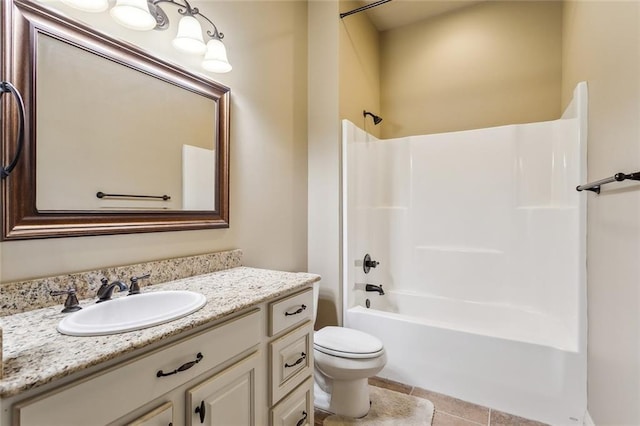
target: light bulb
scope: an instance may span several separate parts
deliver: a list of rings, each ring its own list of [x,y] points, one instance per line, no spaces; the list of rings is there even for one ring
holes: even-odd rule
[[[175,48],[187,53],[198,54],[204,54],[206,50],[206,46],[203,39],[201,26],[197,19],[192,16],[185,16],[179,21],[177,34],[172,43]]]
[[[225,73],[231,71],[232,67],[228,61],[225,46],[219,39],[212,39],[207,44],[207,50],[202,65],[205,70],[218,73]]]
[[[157,23],[156,20],[149,11],[147,0],[117,0],[116,5],[110,10],[110,14],[116,22],[125,27],[136,30],[144,31],[154,29]]]

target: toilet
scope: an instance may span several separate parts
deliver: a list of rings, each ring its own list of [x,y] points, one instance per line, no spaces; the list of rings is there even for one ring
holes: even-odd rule
[[[384,366],[386,362],[386,354],[382,343],[378,338],[358,330],[342,327],[328,326],[314,332],[314,404],[317,408],[340,415],[357,418],[365,416],[368,412],[370,407],[368,378],[376,375]],[[319,294],[319,283],[314,283],[314,313],[317,314],[317,305]]]

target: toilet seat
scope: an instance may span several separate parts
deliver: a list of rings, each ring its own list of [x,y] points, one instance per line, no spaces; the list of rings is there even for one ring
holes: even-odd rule
[[[358,330],[341,327],[328,326],[314,333],[314,349],[326,354],[343,358],[358,359],[378,357],[384,353],[384,348],[382,342],[377,338],[371,335]]]

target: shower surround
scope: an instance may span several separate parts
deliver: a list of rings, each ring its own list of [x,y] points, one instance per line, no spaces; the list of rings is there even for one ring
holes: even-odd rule
[[[560,120],[379,141],[347,121],[343,122],[344,325],[379,336],[387,348],[388,363],[380,376],[449,395],[531,419],[553,424],[582,424],[586,409],[586,194],[574,190],[586,178],[586,82],[577,85],[573,100]],[[381,264],[365,275],[362,260],[367,252]],[[365,291],[365,284],[383,285],[384,295]]]

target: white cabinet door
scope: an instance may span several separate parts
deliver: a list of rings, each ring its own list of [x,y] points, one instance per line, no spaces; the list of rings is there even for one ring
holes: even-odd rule
[[[129,423],[125,426],[173,426],[173,404],[170,402],[166,402],[152,411]]]
[[[256,379],[258,374],[260,355],[256,352],[236,363],[187,391],[187,408],[192,413],[187,416],[189,426],[207,425],[230,426],[256,426]]]

